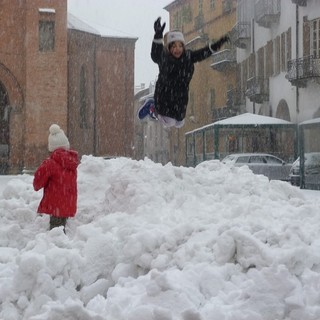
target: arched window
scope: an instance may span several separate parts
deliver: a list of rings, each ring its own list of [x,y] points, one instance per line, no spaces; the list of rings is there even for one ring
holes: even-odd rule
[[[291,121],[290,116],[289,108],[287,102],[283,99],[281,99],[277,107],[276,114],[276,118],[281,119],[288,121]]]

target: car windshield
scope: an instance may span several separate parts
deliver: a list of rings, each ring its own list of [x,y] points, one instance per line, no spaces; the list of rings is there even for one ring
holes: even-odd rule
[[[275,157],[268,156],[264,157],[267,159],[268,164],[282,164],[283,162],[282,160]]]
[[[248,163],[249,157],[247,156],[239,156],[236,162],[239,163]]]
[[[251,156],[250,159],[250,161],[248,162],[253,163],[266,163],[266,161],[263,156]]]
[[[306,153],[304,154],[305,160],[305,166],[320,166],[320,153]],[[293,167],[298,167],[300,164],[300,157],[298,157],[293,164]]]
[[[307,165],[320,166],[320,153],[306,153],[305,156],[305,165]]]
[[[222,161],[225,163],[229,163],[234,161],[235,157],[234,155],[229,155],[225,157]]]

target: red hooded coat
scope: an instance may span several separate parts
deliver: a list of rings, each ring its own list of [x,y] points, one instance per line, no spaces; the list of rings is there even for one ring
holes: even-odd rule
[[[58,148],[51,154],[49,158],[43,161],[34,174],[33,186],[35,191],[37,191],[44,187],[43,195],[37,211],[39,213],[43,213],[50,214],[57,217],[66,217],[66,218],[75,216],[77,209],[77,168],[79,163],[78,158],[78,152],[71,150],[66,150],[62,148]]]

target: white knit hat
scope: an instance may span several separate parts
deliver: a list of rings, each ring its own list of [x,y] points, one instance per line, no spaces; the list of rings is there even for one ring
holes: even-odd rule
[[[48,149],[51,153],[52,152],[58,148],[60,148],[69,149],[70,147],[69,141],[64,132],[57,124],[52,124],[49,129],[48,145]]]
[[[170,31],[169,33],[168,31],[167,40],[167,44],[169,47],[169,44],[173,42],[178,41],[183,42],[181,43],[185,44],[185,40],[183,34],[179,31]]]

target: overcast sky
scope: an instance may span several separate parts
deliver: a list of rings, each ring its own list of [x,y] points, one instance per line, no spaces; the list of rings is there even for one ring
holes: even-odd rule
[[[169,15],[167,11],[162,9],[174,0],[68,0],[68,11],[101,32],[103,34],[113,36],[138,38],[135,49],[135,86],[144,83],[149,87],[149,83],[154,81],[158,73],[158,66],[152,62],[150,55],[151,45],[154,33],[153,24],[157,17],[161,16],[163,21],[167,22],[166,31],[169,27]]]

